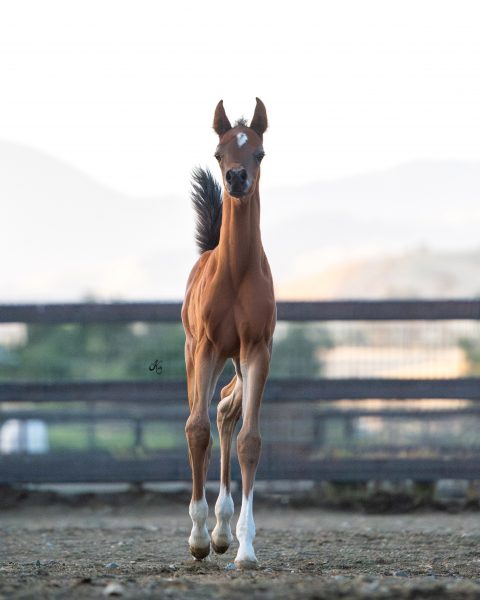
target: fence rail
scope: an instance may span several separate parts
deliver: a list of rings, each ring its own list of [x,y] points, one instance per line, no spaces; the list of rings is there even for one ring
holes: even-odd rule
[[[392,300],[370,301],[307,301],[277,302],[278,319],[286,321],[336,321],[435,320],[480,320],[480,299],[460,299],[458,300]],[[34,304],[0,305],[0,323],[79,323],[145,321],[180,322],[181,302],[142,302],[126,303],[102,303]]]
[[[480,479],[480,457],[477,444],[470,445],[468,451],[442,448],[436,457],[357,457],[333,458],[319,454],[328,419],[341,419],[347,430],[357,418],[368,416],[420,419],[423,424],[429,419],[445,419],[463,416],[478,420],[480,416],[480,377],[449,379],[269,379],[265,394],[265,409],[284,414],[284,422],[292,418],[291,405],[303,407],[298,419],[312,429],[310,438],[296,445],[274,438],[278,431],[269,432],[258,474],[259,479],[301,479],[351,481],[411,479],[429,481],[440,479]],[[186,449],[160,450],[150,455],[143,453],[142,424],[156,419],[182,428],[187,408],[185,381],[160,379],[156,381],[0,382],[0,424],[9,419],[44,419],[46,423],[86,422],[92,424],[110,420],[122,420],[133,425],[135,442],[131,457],[122,457],[92,449],[64,454],[54,453],[38,456],[24,454],[0,455],[0,483],[106,481],[145,481],[188,480],[190,476]],[[480,320],[480,300],[466,300],[296,302],[278,302],[278,319],[288,321],[390,321]],[[0,305],[0,323],[64,323],[179,322],[181,305],[177,302],[163,303],[99,303],[28,305]],[[327,403],[339,400],[361,401],[371,399],[388,400],[442,399],[464,401],[464,407],[428,410],[410,407],[404,408],[339,408]],[[214,452],[209,477],[218,478],[218,461]],[[84,402],[90,410],[73,408],[71,402]],[[53,409],[45,403],[62,403],[62,407]],[[233,476],[238,477],[238,467],[233,465]]]
[[[136,459],[121,459],[98,453],[86,453],[70,455],[3,457],[2,462],[2,483],[76,483],[89,482],[93,483],[130,482],[191,481],[190,468],[184,452],[163,452],[162,458]],[[447,479],[475,480],[479,478],[478,458],[463,458],[459,461],[426,458],[420,459],[367,458],[361,459],[326,459],[306,461],[299,467],[299,463],[288,460],[282,464],[283,455],[279,454],[274,462],[262,456],[257,473],[257,480],[322,480],[338,482],[361,482],[375,480],[399,481],[408,479],[425,482]],[[213,451],[207,478],[214,481],[220,479],[219,453]],[[234,481],[241,479],[237,462],[233,459],[231,475]]]
[[[426,380],[390,379],[271,379],[267,382],[263,402],[280,404],[294,402],[316,402],[320,401],[380,399],[384,400],[421,399],[465,399],[475,401],[480,401],[480,378],[467,378]],[[186,402],[187,388],[185,381],[168,380],[160,382],[133,381],[76,382],[62,383],[0,383],[0,402],[85,402],[144,403],[152,403],[166,405]],[[222,378],[217,387],[217,393],[229,380]]]

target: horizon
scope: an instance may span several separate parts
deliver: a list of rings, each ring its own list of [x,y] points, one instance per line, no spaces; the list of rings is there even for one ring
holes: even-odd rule
[[[366,177],[380,173],[386,173],[400,170],[411,165],[430,165],[434,166],[442,163],[480,168],[480,157],[476,159],[448,158],[412,158],[389,165],[373,167],[358,172],[341,175],[331,175],[297,183],[289,183],[282,185],[275,184],[267,185],[262,181],[262,188],[270,192],[278,189],[301,188],[307,188],[318,183],[325,184]],[[97,186],[120,195],[140,199],[166,199],[172,196],[180,196],[179,191],[165,191],[160,189],[148,194],[137,194],[123,190],[105,181],[67,159],[35,146],[21,143],[0,137],[0,145],[15,146],[19,149],[35,153],[48,159],[59,163],[71,170],[76,172],[81,176]],[[214,162],[212,173],[215,178],[223,188],[218,165]],[[202,165],[193,165],[187,178],[187,186],[191,185],[191,172],[197,166],[208,168],[206,164]],[[186,196],[189,201],[189,189]]]

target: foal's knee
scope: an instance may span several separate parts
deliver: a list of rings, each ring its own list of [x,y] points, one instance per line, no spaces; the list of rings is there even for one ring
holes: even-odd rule
[[[256,466],[257,465],[261,449],[261,437],[258,431],[247,430],[241,429],[237,437],[237,455],[239,459],[243,464]]]
[[[210,422],[207,416],[196,416],[190,415],[186,422],[185,431],[190,448],[194,447],[203,450],[207,449],[211,441],[210,426]]]

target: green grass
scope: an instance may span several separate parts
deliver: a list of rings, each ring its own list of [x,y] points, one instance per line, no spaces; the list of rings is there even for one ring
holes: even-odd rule
[[[145,447],[149,450],[163,450],[179,448],[184,446],[186,442],[183,428],[183,424],[179,425],[168,423],[155,422],[153,423],[144,425],[143,441]]]
[[[52,452],[70,451],[103,450],[114,455],[123,455],[134,454],[135,432],[134,423],[116,423],[110,422],[106,423],[96,423],[93,436],[91,426],[87,424],[53,424],[49,426],[49,436],[50,448]],[[146,451],[168,450],[185,447],[185,441],[183,427],[158,422],[143,425],[143,446]],[[91,445],[91,439],[95,441],[92,449]]]
[[[61,451],[86,450],[88,449],[88,430],[86,425],[81,424],[61,425],[53,424],[48,426],[49,442],[51,451],[57,452]]]

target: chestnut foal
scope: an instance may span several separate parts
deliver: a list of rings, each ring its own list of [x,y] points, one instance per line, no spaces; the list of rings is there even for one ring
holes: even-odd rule
[[[233,540],[230,523],[234,510],[230,489],[230,458],[232,437],[236,423],[242,416],[243,422],[237,438],[237,453],[242,475],[242,506],[236,530],[239,546],[235,562],[238,568],[255,567],[257,562],[253,546],[255,531],[252,505],[254,480],[261,447],[259,412],[269,368],[276,317],[276,309],[271,272],[262,244],[260,230],[260,197],[259,193],[260,163],[264,156],[262,138],[268,124],[264,103],[257,98],[254,115],[249,127],[242,118],[232,127],[220,100],[216,108],[213,127],[219,138],[215,156],[220,165],[224,186],[223,199],[220,188],[208,170],[195,169],[192,198],[197,215],[197,242],[202,254],[189,275],[182,312],[182,319],[186,335],[185,354],[190,412],[185,428],[193,479],[192,496],[189,511],[193,524],[189,542],[191,554],[197,559],[204,559],[210,552],[210,539],[206,524],[208,507],[205,496],[205,484],[212,443],[208,410],[217,382],[227,358],[232,358],[236,373],[230,383],[222,389],[217,411],[217,421],[221,450],[221,488],[215,507],[216,525],[212,533],[211,545],[216,553],[225,553]]]

